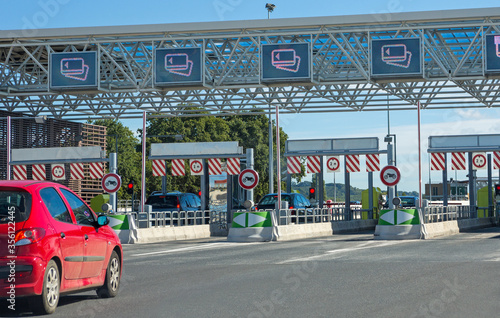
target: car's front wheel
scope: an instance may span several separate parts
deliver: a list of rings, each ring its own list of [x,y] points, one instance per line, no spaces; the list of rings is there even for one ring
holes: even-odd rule
[[[33,304],[35,311],[44,314],[50,314],[54,313],[59,301],[60,281],[59,270],[57,265],[54,260],[50,260],[48,264],[44,275],[43,288],[41,296],[35,296]]]
[[[119,286],[121,274],[120,265],[120,260],[116,251],[113,251],[111,255],[107,269],[106,274],[104,285],[97,290],[97,295],[102,298],[110,298],[115,297],[118,293]]]

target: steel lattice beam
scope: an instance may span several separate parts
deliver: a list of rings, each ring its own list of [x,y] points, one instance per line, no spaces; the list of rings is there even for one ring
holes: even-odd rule
[[[373,111],[391,109],[414,109],[419,101],[426,109],[485,107],[498,107],[500,82],[497,77],[484,74],[484,48],[485,34],[499,33],[500,19],[500,8],[423,12],[393,14],[383,22],[377,15],[207,23],[115,27],[38,30],[34,36],[22,37],[22,31],[0,31],[0,107],[4,110],[21,112],[35,116],[46,115],[51,117],[79,120],[91,118],[139,118],[144,111],[163,116],[191,116],[253,114],[259,112],[273,113],[277,104],[282,113],[361,111]],[[312,46],[313,76],[311,82],[305,83],[267,85],[260,80],[261,44],[307,42]],[[419,78],[390,79],[380,80],[371,77],[370,39],[421,38],[423,49],[423,76]],[[153,52],[155,48],[174,48],[178,47],[201,47],[203,52],[203,85],[198,87],[155,87],[153,79]],[[97,51],[100,67],[99,88],[92,91],[54,91],[49,89],[49,54],[59,52],[77,52]]]

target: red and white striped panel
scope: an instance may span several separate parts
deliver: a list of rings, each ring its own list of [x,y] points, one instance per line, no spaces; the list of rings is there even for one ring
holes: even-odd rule
[[[27,166],[25,165],[14,165],[13,168],[13,179],[16,180],[27,180]]]
[[[431,153],[431,170],[434,171],[441,171],[445,169],[445,153]]]
[[[319,173],[321,172],[320,157],[321,156],[308,156],[307,159],[307,173]]]
[[[227,174],[230,175],[239,175],[241,170],[240,165],[240,159],[238,158],[228,158],[227,161]]]
[[[165,160],[153,160],[152,163],[153,176],[166,176],[166,169]]]
[[[355,172],[360,172],[360,162],[359,155],[347,155],[345,156],[346,164],[346,172],[350,172],[348,173]]]
[[[209,175],[218,175],[222,174],[221,162],[220,158],[212,158],[208,159],[208,165]]]
[[[91,162],[93,163],[89,163],[89,167],[90,177],[92,179],[102,179],[104,175],[103,163],[99,162]]]
[[[39,180],[41,181],[46,180],[46,173],[45,164],[40,164],[36,165],[33,165],[32,168],[32,179],[35,180]]]
[[[173,159],[172,162],[172,176],[184,176],[185,174],[185,164],[183,159]]]
[[[493,152],[493,163],[494,169],[500,169],[500,151],[498,152]]]
[[[287,173],[289,174],[300,173],[301,171],[300,157],[287,157]]]
[[[73,180],[83,180],[84,178],[84,164],[82,163],[71,163],[70,166],[70,179]]]
[[[367,154],[366,157],[366,171],[369,172],[380,171],[380,163],[379,154]]]
[[[457,153],[452,153],[452,158],[451,162],[452,166],[451,169],[454,170],[466,170],[466,157],[465,152],[455,152]]]

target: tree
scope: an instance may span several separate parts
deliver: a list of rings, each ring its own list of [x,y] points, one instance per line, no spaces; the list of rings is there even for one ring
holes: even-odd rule
[[[134,137],[134,133],[120,122],[112,119],[103,119],[90,122],[93,124],[107,127],[107,146],[106,150],[109,158],[109,153],[116,152],[116,146],[118,149],[118,156],[117,154],[118,167],[117,174],[121,176],[122,182],[122,186],[118,192],[118,199],[130,199],[130,195],[126,191],[123,185],[127,185],[132,180],[134,180],[136,185],[136,191],[138,194],[140,190],[141,170],[141,153],[136,151],[139,141]]]
[[[254,190],[254,195],[256,200],[268,193],[269,176],[268,171],[269,166],[268,157],[269,152],[268,139],[268,118],[264,114],[260,115],[254,115],[219,117],[210,116],[202,117],[148,118],[147,135],[175,135],[179,134],[185,136],[181,142],[204,142],[227,141],[237,141],[245,149],[254,148],[254,169],[259,172],[260,182]],[[178,177],[167,176],[167,182],[169,190],[178,190],[182,192],[196,192],[199,188],[199,177],[191,176],[188,166],[186,176]],[[161,189],[161,178],[153,177],[150,168],[147,173],[148,192]],[[284,154],[285,142],[288,137],[280,127],[280,151]],[[161,138],[148,138],[148,149],[151,142],[162,142]],[[286,167],[286,162],[283,156],[281,162],[282,172]],[[172,164],[167,160],[167,168],[169,172]],[[276,147],[274,143],[274,153],[276,153]],[[283,190],[285,186],[284,180],[282,186]],[[173,142],[172,140],[168,141],[163,140],[163,142]]]

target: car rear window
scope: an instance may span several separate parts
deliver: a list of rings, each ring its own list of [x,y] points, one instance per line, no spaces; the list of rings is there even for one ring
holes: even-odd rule
[[[20,222],[26,221],[29,217],[31,210],[31,196],[29,193],[22,191],[12,191],[0,190],[0,224],[11,222],[9,221]]]
[[[177,208],[178,200],[176,196],[152,196],[147,199],[146,204],[152,206],[152,208]]]
[[[277,201],[277,195],[267,195],[260,201],[258,205],[270,205],[274,206]],[[282,201],[286,201],[290,203],[291,202],[291,198],[290,195],[282,195],[281,198]]]

